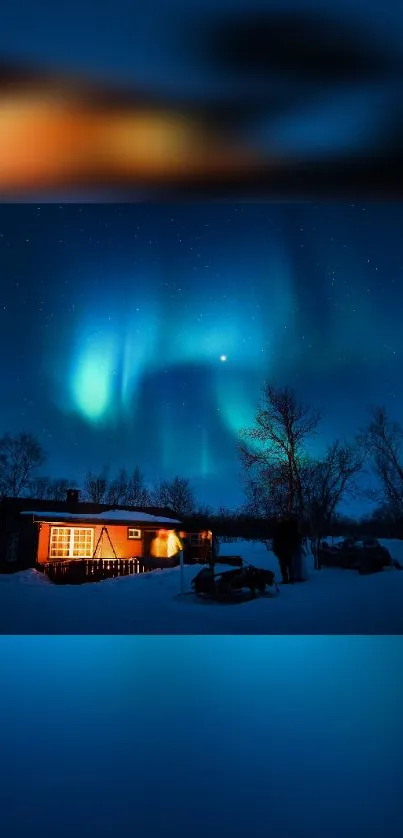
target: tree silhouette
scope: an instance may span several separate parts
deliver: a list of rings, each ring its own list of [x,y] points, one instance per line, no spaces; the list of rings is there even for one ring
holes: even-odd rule
[[[0,438],[0,495],[5,496],[19,497],[27,490],[35,472],[45,462],[45,455],[42,447],[38,440],[30,433],[21,433],[14,436],[7,434]]]

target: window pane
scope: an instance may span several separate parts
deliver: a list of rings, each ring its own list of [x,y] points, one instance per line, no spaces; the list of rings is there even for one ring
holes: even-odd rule
[[[93,554],[92,543],[92,529],[76,528],[78,529],[74,529],[73,540],[73,558],[91,558]]]
[[[53,527],[51,530],[50,558],[68,558],[69,554],[71,528],[63,528]]]

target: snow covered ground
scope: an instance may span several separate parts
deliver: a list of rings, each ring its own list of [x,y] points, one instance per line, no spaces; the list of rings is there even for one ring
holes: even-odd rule
[[[180,570],[174,569],[108,580],[79,586],[56,586],[36,570],[31,570],[11,575],[0,575],[0,634],[7,634],[266,634],[403,634],[403,573],[392,569],[368,576],[361,576],[355,572],[335,569],[313,570],[313,557],[308,556],[309,581],[305,584],[279,587],[280,593],[272,598],[265,597],[239,604],[223,605],[198,601],[190,592],[191,579],[200,568],[185,567],[186,591],[184,598],[179,597]],[[221,556],[237,554],[257,565],[273,569],[279,575],[275,556],[261,542],[235,542],[221,545]],[[403,541],[384,541],[394,558],[403,563]]]

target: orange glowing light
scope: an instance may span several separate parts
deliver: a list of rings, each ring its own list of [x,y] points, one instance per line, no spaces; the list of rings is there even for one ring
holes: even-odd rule
[[[186,183],[188,178],[203,181],[205,177],[227,177],[259,170],[267,161],[243,147],[217,137],[213,128],[206,126],[202,119],[191,117],[172,108],[140,103],[120,104],[100,101],[95,90],[80,94],[78,86],[46,80],[30,82],[28,77],[23,84],[0,91],[0,190],[7,193],[28,189],[120,184],[151,185]]]

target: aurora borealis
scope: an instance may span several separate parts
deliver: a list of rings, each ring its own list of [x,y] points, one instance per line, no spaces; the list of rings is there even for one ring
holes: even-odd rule
[[[4,391],[0,432],[26,430],[36,433],[48,453],[47,473],[80,481],[87,470],[139,465],[149,482],[179,474],[189,477],[201,502],[230,505],[243,501],[237,447],[238,430],[252,421],[261,384],[271,376],[291,386],[325,412],[321,435],[314,442],[316,451],[336,436],[350,436],[366,418],[369,406],[382,402],[398,420],[402,402],[398,381],[403,349],[401,318],[403,259],[400,242],[403,208],[397,205],[326,204],[205,204],[171,205],[3,205],[0,210],[1,330],[1,373]]]

